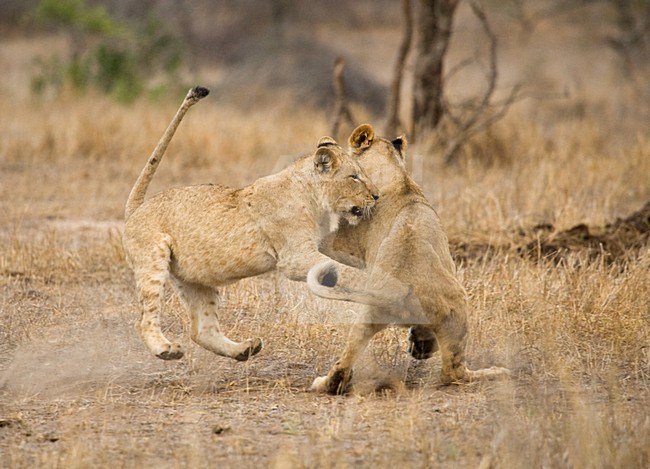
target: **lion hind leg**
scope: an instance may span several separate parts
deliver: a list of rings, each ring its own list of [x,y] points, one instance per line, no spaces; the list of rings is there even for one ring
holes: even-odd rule
[[[165,283],[169,276],[169,264],[171,256],[171,238],[165,234],[159,241],[151,255],[147,260],[146,265],[134,266],[139,301],[141,309],[141,318],[137,328],[143,341],[149,349],[156,357],[166,360],[173,360],[180,359],[184,353],[180,344],[170,342],[163,334],[160,325],[160,313],[162,309],[163,296]]]
[[[510,376],[510,372],[507,368],[494,367],[476,370],[471,370],[467,368],[465,360],[465,350],[467,338],[467,327],[465,316],[452,310],[436,334],[442,357],[441,380],[443,384],[450,384],[460,382],[465,382],[488,379],[494,379]]]
[[[245,361],[262,350],[263,344],[260,338],[249,339],[239,342],[232,341],[221,332],[217,314],[218,293],[215,289],[176,280],[174,284],[179,295],[191,318],[191,336],[193,341],[202,347],[218,355],[226,357],[233,358],[238,361]]]
[[[335,363],[326,376],[318,377],[313,381],[310,390],[318,392],[323,392],[331,394],[342,394],[347,391],[352,377],[352,367],[359,355],[364,351],[372,337],[386,327],[386,324],[379,324],[371,322],[370,315],[364,315],[366,320],[355,323],[350,331],[345,348],[339,360]]]

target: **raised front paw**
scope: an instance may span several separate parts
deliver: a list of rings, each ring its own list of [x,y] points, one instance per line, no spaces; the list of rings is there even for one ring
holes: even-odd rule
[[[247,360],[261,351],[263,347],[263,342],[259,337],[254,339],[247,339],[244,343],[248,344],[247,348],[243,351],[234,357],[238,361],[247,361]]]
[[[177,360],[183,357],[184,353],[181,345],[176,343],[169,343],[161,346],[155,354],[158,358],[165,360]]]

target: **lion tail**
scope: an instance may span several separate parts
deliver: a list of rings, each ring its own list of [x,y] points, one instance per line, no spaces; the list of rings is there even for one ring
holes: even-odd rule
[[[502,367],[492,366],[492,367],[475,370],[471,370],[467,368],[464,369],[465,375],[465,380],[470,381],[488,380],[495,379],[506,378],[512,376],[511,370]]]
[[[125,221],[129,218],[138,207],[142,205],[149,185],[160,162],[175,132],[184,116],[190,107],[209,94],[209,89],[199,86],[190,89],[182,103],[154,150],[140,174],[133,187],[127,200],[125,208]]]
[[[385,307],[393,305],[404,305],[412,290],[400,284],[397,288],[390,288],[359,290],[348,288],[338,285],[338,273],[336,263],[330,260],[325,260],[313,266],[309,271],[307,277],[307,283],[310,290],[319,297],[330,299],[353,302],[373,306]]]

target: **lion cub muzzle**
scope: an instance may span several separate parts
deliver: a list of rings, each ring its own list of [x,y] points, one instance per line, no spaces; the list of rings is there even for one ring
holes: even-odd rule
[[[358,206],[354,206],[350,209],[350,213],[355,217],[360,219],[371,214],[371,212],[379,198],[380,195],[372,194],[372,200],[367,200],[365,205],[362,207]]]

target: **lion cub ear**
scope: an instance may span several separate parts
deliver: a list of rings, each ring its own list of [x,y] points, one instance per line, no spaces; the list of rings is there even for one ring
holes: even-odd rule
[[[317,146],[318,148],[331,145],[338,145],[336,141],[331,137],[327,136],[323,136],[318,142]]]
[[[398,151],[403,160],[405,158],[405,154],[407,146],[407,141],[406,136],[403,134],[391,141],[392,146]]]
[[[362,124],[355,129],[350,136],[348,140],[349,145],[355,150],[363,150],[369,147],[372,143],[374,139],[375,135],[373,127],[369,124]]]
[[[335,170],[340,166],[341,162],[340,157],[336,153],[326,146],[325,146],[317,149],[317,150],[314,156],[314,165],[317,172],[322,173],[328,173]]]

